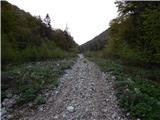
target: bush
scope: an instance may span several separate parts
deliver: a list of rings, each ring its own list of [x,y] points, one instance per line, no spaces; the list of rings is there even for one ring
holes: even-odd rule
[[[37,95],[37,91],[32,88],[31,88],[24,90],[21,94],[19,100],[18,98],[17,104],[20,105],[27,103],[33,100],[34,100]]]
[[[38,105],[45,104],[45,102],[46,102],[44,97],[40,96],[38,96],[37,98],[36,96],[35,103]]]

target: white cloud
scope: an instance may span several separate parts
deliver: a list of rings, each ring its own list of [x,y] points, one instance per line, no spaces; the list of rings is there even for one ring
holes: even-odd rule
[[[114,0],[7,0],[11,3],[26,11],[26,12],[30,12],[32,15],[36,16],[40,15],[43,19],[48,12],[50,16],[53,28],[56,28],[65,29],[66,24],[68,24],[69,30],[69,31],[74,38],[75,41],[79,44],[81,44],[89,40],[90,40],[97,35],[108,28],[109,24],[110,21],[117,16],[117,9],[114,3]]]

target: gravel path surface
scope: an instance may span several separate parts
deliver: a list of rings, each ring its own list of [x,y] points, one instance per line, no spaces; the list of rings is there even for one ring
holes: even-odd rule
[[[124,117],[123,117],[119,108],[117,105],[117,101],[115,95],[114,88],[113,90],[114,80],[115,78],[109,74],[105,74],[99,70],[99,68],[93,63],[84,58],[83,55],[79,55],[79,58],[78,58],[76,63],[72,66],[72,69],[66,71],[66,75],[65,73],[60,79],[59,87],[55,90],[54,89],[54,94],[49,98],[46,105],[42,107],[39,111],[33,111],[29,113],[31,114],[25,113],[27,114],[22,117],[21,116],[21,120],[128,120]]]

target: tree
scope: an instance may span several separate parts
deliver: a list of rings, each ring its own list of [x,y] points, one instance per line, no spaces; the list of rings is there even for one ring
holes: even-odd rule
[[[44,20],[44,24],[45,23],[47,27],[51,29],[51,20],[49,16],[49,14],[47,14]]]
[[[108,53],[113,56],[117,56],[126,59],[127,61],[130,60],[134,62],[143,63],[143,64],[147,63],[147,65],[155,64],[159,64],[160,58],[160,41],[159,43],[160,36],[159,32],[160,28],[160,13],[159,15],[160,7],[160,2],[144,2],[140,1],[136,2],[130,1],[117,1],[116,4],[118,8],[119,16],[110,23],[109,35],[108,40],[108,47],[107,45]]]

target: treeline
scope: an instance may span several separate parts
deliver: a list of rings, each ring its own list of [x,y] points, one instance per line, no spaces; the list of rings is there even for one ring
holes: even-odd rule
[[[160,66],[160,33],[159,35],[160,27],[160,2],[155,2],[151,1],[147,2],[141,1],[116,1],[115,4],[117,5],[119,14],[117,18],[113,19],[110,23],[110,26],[108,30],[107,30],[105,47],[102,51],[102,49],[94,54],[94,52],[90,52],[90,55],[99,57],[112,58],[121,59],[124,63],[136,65],[147,66]],[[95,47],[96,49],[96,45],[94,45],[93,48]]]
[[[160,27],[160,2],[156,2],[150,1],[151,2],[133,1],[118,1],[116,2],[115,2],[118,8],[119,16],[111,21],[108,36],[108,43],[105,50],[104,50],[105,55],[109,55],[109,56],[121,58],[127,62],[127,61],[132,63],[144,65],[152,65],[154,64],[159,65],[160,63],[160,33],[159,35]]]
[[[49,58],[60,58],[70,56],[70,55],[74,55],[77,50],[78,46],[75,42],[70,34],[66,31],[58,30],[54,30],[51,25],[51,20],[48,14],[47,14],[45,19],[43,20],[39,17],[34,17],[28,13],[16,7],[5,1],[1,1],[1,16],[2,28],[1,32],[2,40],[1,38],[2,54],[2,65],[4,64],[21,62],[37,60]]]

